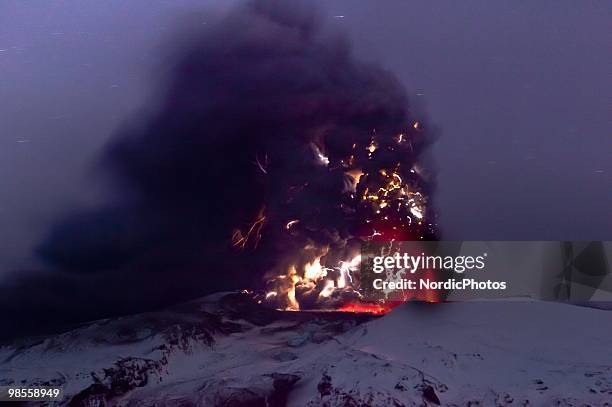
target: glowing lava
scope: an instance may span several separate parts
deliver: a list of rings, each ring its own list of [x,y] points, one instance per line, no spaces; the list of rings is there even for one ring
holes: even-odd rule
[[[392,310],[394,306],[377,304],[359,303],[351,303],[345,305],[337,310],[340,312],[366,313],[377,315],[383,315]]]
[[[436,238],[436,227],[433,214],[427,207],[426,180],[417,162],[406,158],[415,156],[414,149],[418,142],[416,134],[423,132],[421,123],[412,121],[406,130],[392,135],[374,132],[367,138],[357,135],[347,149],[326,145],[323,138],[310,144],[312,170],[324,178],[329,173],[330,185],[340,179],[340,201],[329,201],[329,207],[339,209],[338,217],[347,221],[345,230],[326,226],[315,214],[312,218],[290,217],[276,221],[267,218],[262,210],[246,232],[235,231],[233,245],[242,249],[249,245],[256,248],[265,225],[278,224],[289,241],[302,243],[292,245],[303,249],[294,249],[287,258],[279,259],[279,266],[267,274],[267,292],[261,301],[272,307],[292,311],[305,309],[332,310],[347,312],[364,312],[381,315],[393,308],[387,304],[369,303],[362,298],[359,271],[361,263],[360,243],[371,241],[405,241],[432,240]],[[291,204],[301,197],[310,194],[311,183],[289,186],[286,204]],[[405,300],[438,301],[435,293],[415,293],[406,294]],[[265,157],[264,162],[256,158],[256,163],[264,176],[270,176],[274,164]]]

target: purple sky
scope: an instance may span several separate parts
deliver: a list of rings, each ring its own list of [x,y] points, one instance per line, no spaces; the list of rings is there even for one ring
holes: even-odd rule
[[[612,131],[609,111],[612,85],[608,70],[612,63],[609,48],[609,5],[603,1],[540,1],[536,2],[444,1],[435,2],[327,0],[318,2],[328,23],[347,30],[360,59],[379,63],[397,75],[408,89],[416,111],[424,111],[441,135],[432,152],[439,172],[437,203],[445,239],[560,239],[609,239],[612,228]],[[175,31],[178,16],[193,10],[190,21],[205,24],[207,14],[200,5],[215,9],[227,7],[228,1],[99,0],[30,2],[5,0],[0,3],[0,240],[0,274],[29,261],[31,247],[60,214],[104,199],[103,187],[95,179],[94,159],[114,130],[154,96],[157,69],[167,51],[162,41]]]

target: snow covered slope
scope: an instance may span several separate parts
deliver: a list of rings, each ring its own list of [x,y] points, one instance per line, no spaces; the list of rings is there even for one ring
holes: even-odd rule
[[[585,406],[612,406],[612,311],[541,302],[499,302],[424,304],[405,304],[382,318],[342,313],[279,312],[262,308],[246,294],[226,293],[211,296],[166,311],[93,322],[76,330],[39,341],[0,349],[0,384],[51,384],[64,386],[67,395],[63,404],[79,406],[124,405],[273,406]]]

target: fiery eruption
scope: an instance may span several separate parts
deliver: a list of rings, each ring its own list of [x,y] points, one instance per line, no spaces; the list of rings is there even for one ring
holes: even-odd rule
[[[268,274],[266,283],[268,290],[260,301],[284,310],[317,309],[332,309],[349,312],[385,313],[392,305],[382,303],[370,304],[363,302],[360,287],[359,272],[361,260],[358,243],[367,241],[428,240],[435,237],[435,226],[427,206],[427,196],[424,192],[425,180],[417,169],[417,163],[407,159],[412,151],[412,143],[422,130],[417,121],[413,123],[411,132],[385,136],[374,133],[364,146],[357,142],[352,143],[348,155],[329,158],[321,147],[312,145],[313,162],[327,169],[320,175],[335,177],[339,172],[343,174],[342,188],[338,201],[328,203],[338,207],[350,225],[347,236],[322,244],[308,237],[309,225],[300,219],[287,220],[284,227],[288,239],[308,242],[284,263],[285,269],[276,268]],[[307,183],[296,193],[293,188],[288,194],[291,201],[308,187]],[[259,226],[260,214],[249,230],[262,231]],[[421,299],[428,301],[435,301],[431,293],[426,293]]]
[[[359,255],[361,243],[373,240],[435,240],[435,216],[431,208],[431,189],[427,173],[420,168],[421,154],[431,140],[426,124],[411,116],[405,90],[394,76],[377,65],[359,61],[352,53],[349,40],[306,3],[264,0],[244,2],[225,14],[197,26],[172,47],[171,64],[157,94],[161,96],[119,130],[98,161],[115,191],[103,205],[78,211],[57,221],[36,250],[50,272],[44,285],[36,273],[24,277],[18,286],[2,291],[8,314],[13,315],[7,329],[20,329],[27,322],[33,330],[58,321],[75,322],[157,308],[215,292],[267,284],[261,301],[278,309],[360,309]],[[47,301],[32,303],[24,293],[39,292]]]

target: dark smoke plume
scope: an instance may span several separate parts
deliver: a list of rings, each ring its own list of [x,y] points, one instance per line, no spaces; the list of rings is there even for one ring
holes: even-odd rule
[[[378,67],[354,60],[346,37],[328,32],[312,9],[259,0],[241,6],[188,41],[150,114],[138,125],[118,133],[101,159],[116,187],[118,197],[111,206],[70,216],[56,224],[37,250],[49,268],[43,273],[29,274],[2,290],[2,308],[9,321],[2,326],[7,335],[105,316],[154,308],[214,291],[260,286],[263,275],[288,257],[298,255],[308,241],[339,247],[366,233],[360,211],[346,200],[349,183],[347,158],[352,155],[362,169],[371,171],[401,163],[412,183],[428,197],[427,185],[419,174],[408,174],[425,145],[425,132],[413,125],[403,88],[392,75]],[[402,133],[411,143],[395,151],[382,135],[394,136]],[[373,156],[365,149],[377,134],[379,150]],[[287,222],[299,218],[292,233],[287,233]],[[433,216],[429,211],[424,223],[431,224]],[[425,225],[419,234],[431,237]]]

